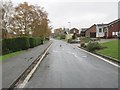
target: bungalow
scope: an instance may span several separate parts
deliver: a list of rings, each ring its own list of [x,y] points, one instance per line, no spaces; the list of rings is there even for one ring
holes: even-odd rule
[[[75,34],[73,33],[79,34],[79,30],[75,28],[73,28],[69,31],[70,33],[71,34]]]
[[[66,35],[66,39],[71,39],[74,34],[77,36],[75,37],[80,37],[80,34],[78,29],[74,28],[70,29],[69,31]]]
[[[80,30],[75,28],[72,28],[69,33],[72,34],[74,34],[78,37],[80,37]]]
[[[89,28],[86,30],[85,36],[88,37],[94,38],[98,37],[102,37],[102,38],[106,37],[106,32],[108,32],[108,24],[95,24],[93,25]]]
[[[118,37],[118,34],[120,34],[120,19],[118,19],[114,21],[109,23],[108,26],[108,34],[107,38],[113,38]]]
[[[108,24],[96,24],[92,25],[89,29],[88,28],[85,34],[86,37],[97,38],[95,37],[108,38],[113,38],[118,37],[119,34],[120,36],[120,19],[116,19],[118,20],[113,21]]]
[[[58,28],[54,30],[54,34],[57,36],[62,35],[64,35],[64,30],[63,32],[62,28]]]

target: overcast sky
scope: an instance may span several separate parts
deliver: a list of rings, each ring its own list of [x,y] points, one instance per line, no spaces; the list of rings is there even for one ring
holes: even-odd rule
[[[65,27],[67,28],[71,27],[71,28],[75,27],[79,29],[82,28],[87,28],[94,24],[103,23],[108,23],[118,18],[118,1],[120,0],[10,0],[12,1],[14,5],[16,5],[25,1],[29,3],[34,5],[36,4],[45,8],[45,9],[48,13],[50,21],[51,21],[51,26],[52,24],[53,28]],[[68,23],[69,22],[71,23]]]

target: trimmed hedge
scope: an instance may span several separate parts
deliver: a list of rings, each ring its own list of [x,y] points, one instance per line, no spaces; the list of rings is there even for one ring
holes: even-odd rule
[[[29,38],[27,37],[22,37],[20,38],[16,38],[15,40],[15,44],[16,44],[18,49],[25,50],[29,48],[30,47]]]
[[[35,38],[31,37],[33,38],[29,38],[30,48],[32,48],[41,44],[43,44],[43,42],[41,38],[39,37]]]
[[[22,50],[26,50],[26,49],[34,47],[38,45],[42,44],[41,38],[40,37],[38,38],[34,38],[24,37],[20,37],[18,38],[4,39],[2,41],[2,53],[3,55],[6,54],[13,52],[19,51]]]

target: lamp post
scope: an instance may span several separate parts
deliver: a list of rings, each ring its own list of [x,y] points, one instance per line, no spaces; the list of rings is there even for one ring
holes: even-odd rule
[[[71,22],[68,22],[69,26],[69,31],[71,27]]]

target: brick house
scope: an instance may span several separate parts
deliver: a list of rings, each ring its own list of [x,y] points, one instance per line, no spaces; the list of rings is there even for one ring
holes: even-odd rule
[[[77,33],[75,34],[79,34],[79,30],[75,28],[71,28],[73,29],[70,29],[69,33],[72,34]]]
[[[108,38],[113,38],[118,37],[119,34],[120,36],[120,19],[116,19],[118,20],[113,21],[108,24],[96,24],[92,25],[89,29],[88,28],[85,34],[86,37],[97,38],[95,37]]]
[[[113,38],[118,37],[118,32],[120,35],[120,19],[116,19],[118,20],[113,21],[108,24],[108,34],[107,38]]]
[[[108,24],[95,24],[93,25],[89,28],[87,30],[85,34],[86,37],[89,37],[94,38],[99,37],[103,38],[106,37],[107,34],[106,33],[108,30]]]
[[[64,30],[63,32],[62,28],[58,28],[54,30],[54,34],[58,36],[59,35],[64,35]]]
[[[69,34],[74,34],[78,37],[80,37],[80,31],[78,29],[74,28],[73,28],[71,30],[70,28]]]

